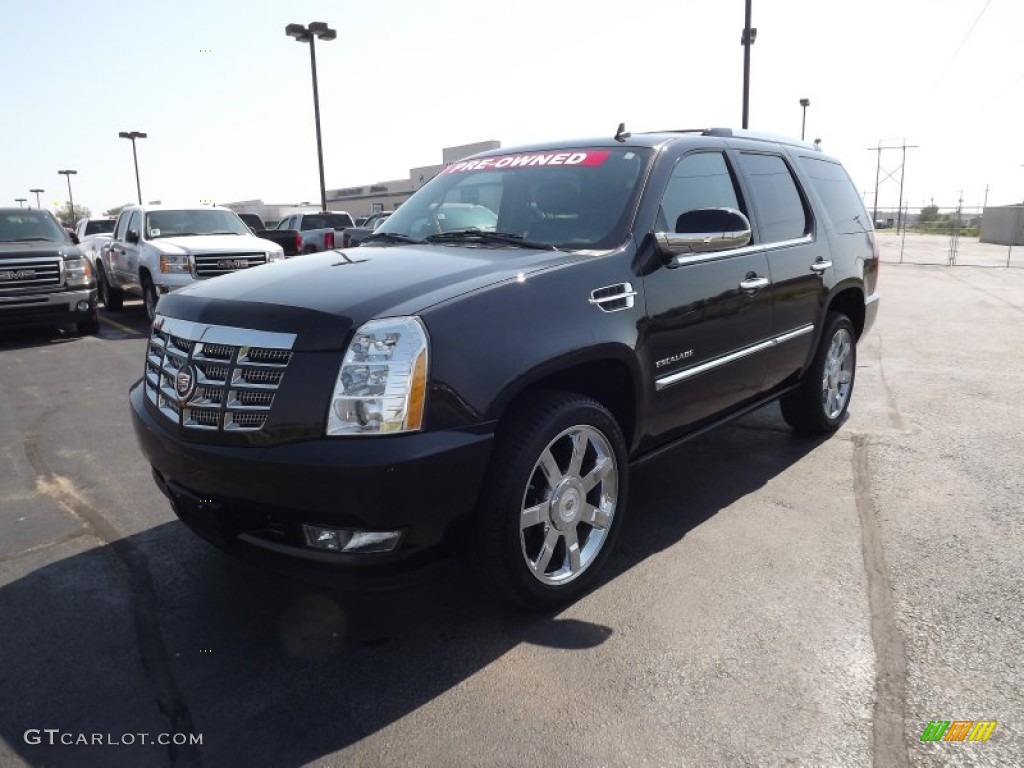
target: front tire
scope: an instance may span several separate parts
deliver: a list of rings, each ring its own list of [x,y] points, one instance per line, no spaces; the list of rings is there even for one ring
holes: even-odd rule
[[[544,392],[533,395],[511,411],[500,424],[493,453],[479,503],[476,536],[472,548],[475,571],[485,584],[503,601],[543,611],[575,600],[594,585],[613,547],[624,518],[628,488],[626,445],[617,423],[606,408],[592,399],[569,393]]]
[[[94,335],[99,332],[100,326],[98,313],[95,309],[92,314],[87,320],[76,321],[76,331],[79,336]]]
[[[856,370],[856,345],[854,328],[848,316],[837,313],[829,313],[815,356],[799,387],[782,398],[780,402],[783,418],[795,431],[812,434],[826,434],[836,431],[845,418],[852,395]]]
[[[147,317],[151,324],[155,320],[157,303],[159,299],[156,289],[151,277],[147,273],[143,273],[140,280],[142,289],[144,306]]]
[[[112,311],[118,311],[123,308],[124,294],[121,290],[112,286],[109,282],[104,269],[98,261],[97,264],[97,287],[100,301],[107,310]]]

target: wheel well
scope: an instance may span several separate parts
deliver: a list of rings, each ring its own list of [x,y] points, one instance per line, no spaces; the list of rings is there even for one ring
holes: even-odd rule
[[[144,285],[146,280],[150,280],[152,283],[152,277],[147,267],[140,267],[139,274],[140,282],[140,286]]]
[[[636,392],[630,372],[626,365],[614,360],[599,360],[578,365],[555,373],[534,382],[517,395],[509,407],[522,397],[538,390],[553,390],[577,393],[592,398],[606,407],[619,425],[627,446],[631,445],[635,426],[635,414]]]
[[[858,340],[863,332],[865,320],[864,294],[859,288],[851,287],[841,291],[835,295],[829,305],[828,310],[838,312],[847,316],[853,325]]]

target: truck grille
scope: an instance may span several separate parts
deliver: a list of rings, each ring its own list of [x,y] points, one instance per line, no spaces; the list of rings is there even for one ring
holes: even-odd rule
[[[245,253],[214,253],[210,254],[198,253],[194,254],[195,274],[197,278],[209,278],[261,265],[266,263],[266,254],[261,252],[249,252]]]
[[[62,282],[62,266],[61,259],[56,257],[48,258],[21,258],[0,260],[0,295],[7,295],[41,289],[59,287]]]
[[[145,373],[145,391],[147,397],[167,419],[189,429],[236,432],[257,431],[263,428],[272,409],[276,394],[291,359],[295,335],[202,324],[158,316],[154,323],[148,345]]]

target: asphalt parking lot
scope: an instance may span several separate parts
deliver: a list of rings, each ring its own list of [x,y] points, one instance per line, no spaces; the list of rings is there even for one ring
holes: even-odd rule
[[[131,432],[126,390],[142,371],[145,327],[140,305],[104,317],[99,337],[73,338],[43,331],[0,333],[0,691],[0,766],[272,765],[377,766],[1000,766],[1024,764],[1024,520],[1024,409],[1020,406],[1024,367],[1024,270],[883,264],[882,305],[877,327],[861,342],[851,417],[836,436],[824,441],[792,437],[774,405],[637,470],[628,518],[609,576],[597,590],[558,615],[524,615],[490,604],[455,567],[403,592],[352,596],[294,582],[228,560],[178,524],[153,482]],[[989,741],[921,743],[922,731],[934,720],[997,720]],[[163,734],[201,734],[202,745],[142,744]],[[60,744],[63,735],[100,734],[116,744]]]

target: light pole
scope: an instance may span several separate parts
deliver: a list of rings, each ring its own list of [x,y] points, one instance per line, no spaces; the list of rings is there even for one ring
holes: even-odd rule
[[[71,228],[75,226],[75,213],[70,176],[77,174],[77,170],[68,169],[66,170],[58,170],[58,174],[65,175],[67,178],[69,193]]]
[[[799,101],[800,105],[802,108],[802,120],[801,137],[801,141],[805,140],[806,115],[806,111],[810,104],[810,100],[807,98],[801,98]]]
[[[749,92],[750,70],[750,46],[756,41],[757,29],[751,27],[752,0],[745,0],[745,25],[742,33],[741,44],[744,48],[744,70],[742,116],[742,128],[747,130],[749,121]]]
[[[141,188],[140,184],[136,148],[136,139],[142,139],[147,138],[147,133],[136,131],[127,132],[123,131],[118,134],[120,138],[128,139],[132,141],[134,163],[137,186],[138,201],[141,206],[142,203]]]
[[[336,30],[329,28],[325,22],[310,22],[308,27],[300,24],[288,24],[285,31],[287,35],[302,43],[309,42],[310,49],[315,119],[322,212],[327,210],[322,145],[318,93],[318,86],[315,53],[315,37],[327,41],[334,40],[337,35]]]
[[[40,193],[46,192],[44,189],[35,188],[37,189],[32,189],[28,190],[32,193],[35,193],[37,200],[37,209],[41,208],[39,197]]]
[[[16,198],[15,201],[19,203],[19,207],[24,207],[23,203],[27,202],[27,198]]]

